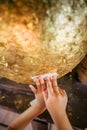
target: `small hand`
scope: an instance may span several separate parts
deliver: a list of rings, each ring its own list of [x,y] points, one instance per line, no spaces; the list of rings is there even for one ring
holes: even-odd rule
[[[33,80],[37,86],[37,87],[36,89],[33,85],[29,85],[29,86],[35,95],[36,101],[34,105],[35,107],[36,105],[36,108],[40,114],[46,110],[46,108],[44,100],[42,93],[43,89],[46,87],[44,81],[42,77],[38,77],[40,78],[36,78]]]
[[[46,107],[50,113],[51,114],[55,114],[60,115],[61,113],[61,115],[65,113],[67,102],[67,96],[65,90],[59,88],[57,84],[57,77],[50,77],[52,78],[47,77],[46,80],[46,84],[47,88],[44,92],[43,90],[43,96],[45,101]]]

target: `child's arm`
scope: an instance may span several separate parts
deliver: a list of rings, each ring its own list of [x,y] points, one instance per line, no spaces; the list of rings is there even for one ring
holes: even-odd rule
[[[8,128],[7,130],[23,130],[35,117],[39,115],[44,111],[45,111],[46,107],[45,106],[44,100],[41,92],[42,91],[41,88],[39,81],[40,80],[35,79],[35,82],[37,86],[37,89],[35,89],[31,84],[30,87],[34,93],[36,98],[36,102],[29,108],[21,114],[14,120],[12,122]]]
[[[32,105],[34,106],[32,106],[25,111],[21,114],[11,123],[9,127],[10,127],[16,130],[23,130],[29,123],[31,121],[37,116],[41,113],[40,112],[38,109],[38,106]],[[6,129],[8,130],[11,128]]]
[[[48,110],[58,130],[73,130],[71,125],[69,121],[66,113],[67,97],[66,92],[58,87],[57,82],[57,81],[56,77],[50,77],[52,78],[47,77],[46,80],[45,85],[46,83],[47,88],[44,92],[43,90],[44,101],[45,100],[46,107]]]

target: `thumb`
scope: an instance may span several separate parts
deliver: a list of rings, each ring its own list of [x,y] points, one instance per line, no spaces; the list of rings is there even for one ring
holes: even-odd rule
[[[37,94],[37,90],[36,89],[33,85],[29,85],[29,87],[35,95]]]

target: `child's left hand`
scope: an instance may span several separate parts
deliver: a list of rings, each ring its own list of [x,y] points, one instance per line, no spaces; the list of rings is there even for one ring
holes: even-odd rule
[[[39,114],[43,113],[46,109],[45,103],[43,97],[42,93],[43,89],[42,91],[43,87],[45,89],[46,88],[43,78],[41,76],[38,78],[33,79],[33,80],[37,86],[37,87],[36,89],[33,85],[29,85],[29,86],[35,95],[36,101],[33,105],[34,106],[35,106],[37,111],[38,111]]]
[[[34,79],[35,84],[36,82],[37,88],[33,88],[35,87],[31,85],[29,86],[34,93],[36,98],[36,102],[34,104],[21,114],[15,119],[11,122],[9,128],[8,126],[7,130],[13,129],[12,128],[16,130],[23,130],[28,124],[29,123],[36,117],[40,115],[41,113],[45,111],[46,108],[44,100],[42,94],[42,88],[46,87],[45,86],[44,82],[43,84],[43,80],[41,77],[38,79]]]

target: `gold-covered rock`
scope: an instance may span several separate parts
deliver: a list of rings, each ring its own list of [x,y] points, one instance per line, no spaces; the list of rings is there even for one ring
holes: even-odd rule
[[[70,0],[61,1],[63,0],[16,0],[8,1],[10,0],[4,1],[0,0],[0,76],[5,77],[11,80],[15,81],[19,83],[24,83],[26,84],[33,83],[31,77],[37,75],[54,72],[58,73],[60,77],[64,75],[73,69],[83,58],[86,55],[87,51],[87,5],[86,1],[82,0],[76,1]]]

